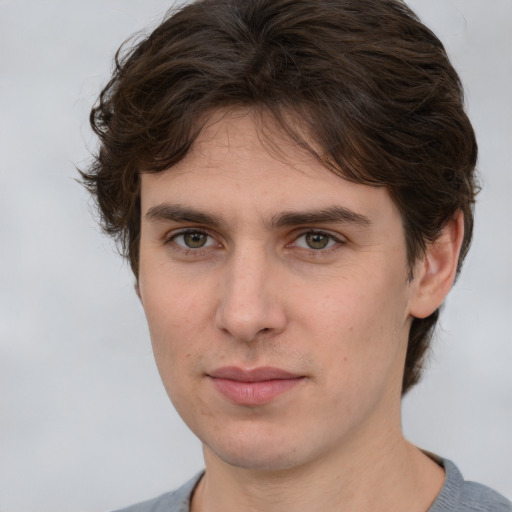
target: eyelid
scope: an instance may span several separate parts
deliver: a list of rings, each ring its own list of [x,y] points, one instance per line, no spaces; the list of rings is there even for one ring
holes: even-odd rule
[[[292,241],[285,245],[287,248],[294,249],[310,253],[316,256],[325,255],[338,249],[349,241],[344,236],[338,233],[333,233],[329,230],[318,228],[305,228],[300,230],[295,230]],[[198,227],[185,227],[172,230],[163,236],[163,241],[164,245],[173,244],[175,250],[190,253],[198,254],[202,252],[222,247],[222,242],[219,242],[219,236],[211,233],[209,229]],[[311,234],[316,235],[323,235],[329,238],[329,243],[327,247],[316,249],[297,245],[297,241],[306,236]],[[187,246],[176,242],[177,237],[192,233],[196,233],[204,235],[208,237],[207,245],[195,248]]]
[[[174,243],[175,246],[180,250],[191,252],[199,252],[202,250],[209,250],[213,247],[222,245],[220,243],[214,235],[206,229],[197,227],[187,227],[173,230],[169,232],[164,236],[163,240],[164,244]],[[196,233],[200,234],[205,235],[214,242],[204,246],[196,248],[189,247],[179,244],[175,241],[177,237],[192,233]]]
[[[309,228],[301,231],[295,235],[293,241],[287,246],[290,247],[296,246],[296,248],[318,254],[324,253],[334,250],[338,249],[340,245],[345,245],[348,241],[346,238],[338,233],[334,234],[328,230],[322,229]],[[302,247],[296,245],[297,240],[310,234],[316,234],[328,236],[331,241],[335,242],[335,244],[325,248],[321,249],[317,249]]]

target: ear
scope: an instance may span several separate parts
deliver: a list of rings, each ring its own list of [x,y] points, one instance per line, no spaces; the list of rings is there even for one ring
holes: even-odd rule
[[[134,288],[136,293],[138,297],[142,304],[142,298],[141,296],[139,283],[138,279],[137,279],[134,284]]]
[[[410,315],[417,318],[424,318],[430,315],[441,305],[454,283],[460,251],[464,234],[464,222],[463,213],[459,211],[444,227],[439,237],[427,247],[424,257],[415,267],[413,293],[410,302]]]

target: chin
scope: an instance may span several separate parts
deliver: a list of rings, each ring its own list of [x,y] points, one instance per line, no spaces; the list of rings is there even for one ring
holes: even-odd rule
[[[299,466],[305,462],[308,457],[303,451],[304,444],[299,442],[290,443],[292,438],[274,434],[265,436],[260,432],[256,433],[247,432],[241,436],[239,431],[238,436],[229,436],[219,439],[202,441],[205,448],[205,458],[212,456],[231,466],[242,469],[260,471],[283,471]]]
[[[240,452],[232,450],[226,451],[214,451],[210,449],[216,457],[221,459],[225,463],[236,468],[255,471],[270,471],[275,472],[288,470],[299,465],[295,459],[295,457],[291,457],[289,453],[278,452],[268,453],[268,448],[265,452],[259,450]]]

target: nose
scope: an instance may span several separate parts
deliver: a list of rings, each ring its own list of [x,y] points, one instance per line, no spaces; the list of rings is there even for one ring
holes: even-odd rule
[[[217,327],[239,341],[249,342],[255,340],[261,333],[274,334],[284,331],[286,323],[286,315],[284,307],[284,290],[279,290],[279,275],[282,270],[277,262],[272,262],[263,251],[259,254],[247,250],[244,254],[233,254],[223,273],[223,285],[221,289],[221,297],[215,313],[215,322]]]

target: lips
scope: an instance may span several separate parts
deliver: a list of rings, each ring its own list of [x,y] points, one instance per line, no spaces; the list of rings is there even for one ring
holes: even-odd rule
[[[272,401],[280,395],[294,388],[306,378],[302,375],[294,374],[278,368],[268,367],[264,367],[248,370],[244,370],[237,367],[223,367],[210,372],[208,375],[217,391],[225,398],[238,405],[244,405],[251,406],[262,405]]]

